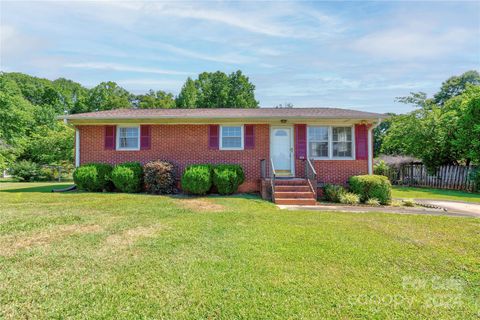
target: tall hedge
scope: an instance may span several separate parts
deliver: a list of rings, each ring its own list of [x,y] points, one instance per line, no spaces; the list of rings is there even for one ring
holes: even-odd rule
[[[73,174],[73,178],[75,183],[79,189],[94,192],[109,191],[113,191],[113,185],[111,179],[111,175],[113,168],[111,165],[102,163],[90,163],[81,166],[76,169]]]
[[[359,195],[362,202],[366,201],[369,199],[374,198],[378,199],[381,204],[385,205],[391,202],[391,184],[387,177],[379,175],[361,175],[357,176],[353,176],[349,178],[350,191]]]
[[[137,193],[142,191],[143,187],[143,170],[142,165],[138,162],[127,162],[115,166],[111,174],[111,178],[114,185],[117,190],[122,192],[133,193]]]

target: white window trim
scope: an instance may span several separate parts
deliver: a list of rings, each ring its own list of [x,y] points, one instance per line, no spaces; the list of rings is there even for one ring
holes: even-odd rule
[[[219,149],[222,150],[244,150],[244,125],[232,124],[227,124],[223,125],[220,125],[219,140]],[[241,146],[239,147],[223,147],[223,127],[240,127],[241,131]]]
[[[318,125],[307,125],[307,155],[309,159],[318,160],[356,160],[355,155],[356,157],[356,153],[355,146],[356,148],[355,137],[355,125],[336,125],[332,126],[322,125]],[[352,131],[352,157],[333,157],[333,127],[350,127]],[[310,157],[310,150],[309,145],[310,137],[308,127],[328,127],[328,134],[329,132],[328,141],[328,157]]]
[[[140,136],[141,134],[140,129],[140,125],[117,125],[116,130],[116,150],[121,151],[139,151],[140,149]],[[120,136],[119,131],[120,133],[120,128],[137,128],[138,130],[138,144],[137,142],[138,147],[136,148],[121,148],[120,145]]]

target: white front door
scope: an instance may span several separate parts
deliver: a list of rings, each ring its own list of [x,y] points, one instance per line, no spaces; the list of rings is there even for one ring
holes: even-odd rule
[[[271,133],[271,155],[275,170],[278,174],[282,175],[288,175],[293,174],[292,170],[293,166],[293,157],[292,134],[292,127],[273,127]]]

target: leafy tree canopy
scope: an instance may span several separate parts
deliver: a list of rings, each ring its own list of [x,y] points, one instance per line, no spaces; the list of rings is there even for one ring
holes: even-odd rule
[[[161,108],[168,109],[176,107],[175,100],[173,94],[162,91],[161,90],[157,91],[150,90],[147,94],[142,95],[138,95],[136,98],[135,104],[138,108],[145,109],[154,109]]]
[[[258,108],[258,101],[256,101],[254,93],[255,87],[241,71],[234,72],[228,75],[222,72],[219,71],[215,72],[204,72],[200,74],[196,80],[188,78],[176,100],[178,108]]]
[[[468,84],[476,85],[480,85],[480,76],[479,71],[471,70],[466,72],[459,76],[454,76],[443,82],[439,92],[435,94],[433,99],[435,103],[442,106],[451,98],[461,94],[461,93],[466,90]]]
[[[452,77],[443,83],[441,90],[431,98],[427,98],[425,93],[413,93],[407,97],[396,98],[398,102],[413,104],[418,108],[410,113],[392,117],[389,121],[389,128],[384,132],[376,131],[375,141],[381,141],[380,152],[386,154],[399,154],[413,156],[422,160],[432,170],[443,164],[475,163],[480,165],[480,84],[477,71],[469,71],[457,77]]]

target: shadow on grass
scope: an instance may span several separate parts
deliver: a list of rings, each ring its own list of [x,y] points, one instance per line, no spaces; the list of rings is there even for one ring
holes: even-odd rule
[[[11,193],[16,193],[20,192],[25,193],[34,193],[32,192],[41,193],[51,193],[53,188],[54,189],[61,189],[66,188],[72,185],[73,184],[53,184],[49,185],[38,186],[28,187],[18,188],[12,189],[8,189],[0,190],[0,192]],[[65,192],[68,193],[72,193],[70,192]]]

